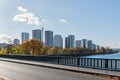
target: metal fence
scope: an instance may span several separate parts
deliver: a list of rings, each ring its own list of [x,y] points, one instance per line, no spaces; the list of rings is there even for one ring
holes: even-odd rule
[[[85,67],[92,68],[106,69],[111,70],[120,70],[120,59],[105,59],[91,58],[85,58],[71,57],[60,57],[58,61],[58,64],[68,65],[75,66]]]
[[[50,63],[59,64],[71,66],[85,67],[92,68],[104,69],[109,70],[113,70],[120,71],[120,59],[105,59],[91,58],[84,58],[76,57],[72,57],[68,56],[70,57],[64,56],[31,56],[17,55],[0,55],[0,57],[9,58],[15,59],[30,60],[38,61]]]

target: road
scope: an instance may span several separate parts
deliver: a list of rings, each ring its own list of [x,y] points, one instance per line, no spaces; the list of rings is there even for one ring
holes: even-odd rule
[[[0,61],[0,75],[5,76],[8,78],[10,78],[12,80],[110,80],[108,79],[99,77],[85,74],[73,72],[61,70],[54,69],[42,67],[35,66],[22,64],[14,63],[10,62]]]

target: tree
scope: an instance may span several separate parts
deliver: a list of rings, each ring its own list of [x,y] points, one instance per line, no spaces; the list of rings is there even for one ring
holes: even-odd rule
[[[2,48],[0,52],[2,54],[7,54],[8,52],[7,48]]]
[[[43,43],[36,39],[32,39],[30,40],[29,40],[23,43],[22,45],[24,49],[25,52],[27,53],[31,53],[32,55],[36,55],[41,54],[41,50],[43,46]]]
[[[103,47],[101,47],[101,51],[102,53],[107,51],[106,50],[104,47]]]
[[[43,46],[41,50],[41,54],[48,54],[50,47],[48,46]]]
[[[24,55],[29,51],[27,50],[26,49],[24,46],[21,45],[13,45],[11,48],[13,54],[20,54]]]
[[[21,52],[24,54],[29,54],[30,52],[29,47],[30,43],[28,39],[27,42],[26,40],[23,44],[22,42],[21,48]]]

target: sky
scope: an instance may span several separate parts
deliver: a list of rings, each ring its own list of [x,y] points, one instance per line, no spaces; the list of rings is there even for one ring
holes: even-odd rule
[[[99,45],[104,46],[108,46],[112,48],[120,48],[120,36],[119,38],[120,30],[120,0],[0,0],[0,42],[6,42],[10,43],[12,42],[11,39],[17,38],[21,40],[21,32],[29,32],[31,37],[32,31],[34,29],[41,29],[41,27],[44,27],[44,30],[50,30],[54,32],[54,34],[59,34],[63,36],[63,38],[64,38],[69,35],[75,35],[75,39],[78,40],[84,39],[93,40],[93,42]]]

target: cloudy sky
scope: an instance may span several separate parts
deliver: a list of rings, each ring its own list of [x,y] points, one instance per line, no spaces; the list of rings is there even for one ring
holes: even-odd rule
[[[0,0],[0,42],[11,42],[10,39],[12,39],[16,38],[21,39],[21,32],[29,32],[31,35],[32,29],[41,29],[42,25],[43,26],[45,30],[50,30],[54,31],[54,34],[59,34],[63,36],[63,39],[66,35],[67,36],[70,34],[75,35],[75,37],[77,40],[85,38],[92,40],[93,40],[93,42],[98,44],[100,45],[114,47],[120,47],[120,0]]]

